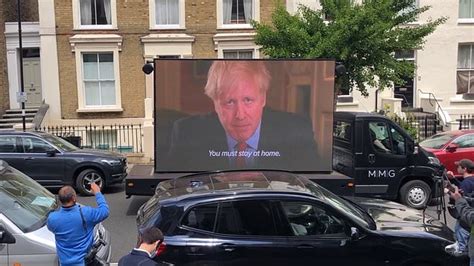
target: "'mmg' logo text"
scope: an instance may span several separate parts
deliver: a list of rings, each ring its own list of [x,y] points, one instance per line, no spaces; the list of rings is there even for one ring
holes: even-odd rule
[[[395,170],[368,170],[368,176],[369,178],[372,177],[378,178],[383,177],[388,177],[392,178],[396,176],[396,174]]]

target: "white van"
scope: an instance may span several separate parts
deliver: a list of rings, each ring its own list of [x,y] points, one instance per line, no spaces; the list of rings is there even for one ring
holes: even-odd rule
[[[55,196],[32,179],[15,169],[11,167],[5,162],[0,159],[0,265],[45,266],[59,265],[56,253],[54,234],[47,229],[46,222],[49,213],[55,210],[58,206]],[[102,260],[108,262],[111,256],[110,239],[110,233],[99,223],[95,229],[94,243],[102,242],[99,248],[98,255]]]

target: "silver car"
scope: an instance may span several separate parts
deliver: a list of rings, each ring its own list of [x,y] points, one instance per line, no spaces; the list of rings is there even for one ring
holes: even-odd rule
[[[26,266],[30,265],[41,266],[46,266],[59,265],[58,258],[56,254],[55,241],[54,234],[47,229],[46,222],[49,213],[58,207],[57,202],[54,195],[30,178],[17,170],[11,167],[5,162],[0,159],[0,265],[19,265]],[[98,256],[104,261],[109,262],[111,256],[110,239],[110,233],[99,223],[94,230],[94,243],[101,243],[98,252]]]

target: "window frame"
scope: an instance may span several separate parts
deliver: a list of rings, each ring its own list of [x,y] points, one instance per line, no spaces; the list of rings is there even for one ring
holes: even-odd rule
[[[78,94],[78,107],[77,112],[119,112],[123,111],[121,101],[120,71],[119,58],[119,49],[117,46],[113,47],[112,46],[94,47],[76,47],[75,53],[76,63],[76,74]],[[115,96],[116,98],[115,105],[102,105],[86,106],[86,100],[83,67],[83,53],[112,53],[113,55],[114,74],[115,82]]]
[[[469,24],[474,23],[474,0],[469,0],[471,5],[471,12],[470,17],[465,18],[461,18],[460,15],[461,10],[461,6],[460,1],[462,0],[459,0],[458,3],[458,14],[457,12],[458,17],[457,22],[461,24],[465,24],[463,23]]]
[[[458,141],[463,139],[464,138],[474,138],[474,134],[466,134],[459,136],[455,138],[455,139],[450,142],[450,144],[454,144],[458,145],[457,149],[472,149],[474,148],[474,144],[473,142],[473,146],[469,147],[462,147],[457,143]]]
[[[23,151],[24,154],[44,154],[49,151],[47,150],[43,152],[27,152],[25,149],[25,141],[27,138],[31,139],[35,139],[42,142],[46,144],[50,147],[50,150],[54,149],[56,152],[60,153],[60,151],[53,145],[45,140],[35,136],[22,135],[21,137],[20,135],[21,143],[21,147]],[[33,141],[32,144],[33,145],[34,145]]]
[[[110,0],[111,12],[111,18],[112,22],[111,24],[97,25],[82,25],[81,23],[80,4],[80,0],[72,0],[72,5],[73,25],[73,29],[76,30],[93,30],[114,29],[118,29],[117,26],[117,12],[116,7],[117,9],[116,1],[118,0]]]
[[[15,143],[14,146],[14,150],[13,152],[9,152],[1,151],[0,149],[0,154],[10,154],[23,153],[23,145],[21,141],[19,136],[15,135],[1,135],[0,138],[7,137],[13,138]],[[19,150],[20,145],[22,150]]]
[[[247,60],[251,59],[255,59],[255,49],[223,49],[222,52],[222,58],[227,59],[243,59]],[[239,54],[242,52],[251,52],[252,54],[253,55],[249,58],[240,58]],[[237,58],[226,58],[225,55],[226,53],[230,53],[228,52],[233,53],[237,53]]]
[[[474,81],[472,85],[469,81],[470,79],[474,79],[474,67],[474,43],[459,43],[458,46],[457,62],[456,69],[456,95],[462,95],[468,93],[474,93]],[[460,68],[459,66],[460,56],[461,46],[468,46],[470,52],[468,58],[469,63],[470,61],[470,66],[467,68]],[[462,93],[458,93],[459,89],[457,80],[458,78],[459,72],[468,72],[468,83],[467,92]],[[474,18],[473,21],[474,23]]]
[[[252,25],[250,23],[230,24],[224,24],[223,17],[223,1],[221,0],[216,0],[216,4],[217,24],[217,29],[253,29]],[[258,22],[260,22],[260,0],[252,0],[252,20],[254,20]]]
[[[179,17],[178,24],[157,24],[156,21],[156,0],[149,0],[149,25],[150,29],[186,29],[185,24],[185,0],[178,0],[178,9]]]

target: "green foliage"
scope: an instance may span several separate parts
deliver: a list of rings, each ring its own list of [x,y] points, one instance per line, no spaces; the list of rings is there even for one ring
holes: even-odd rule
[[[402,128],[411,136],[413,140],[418,141],[419,139],[418,129],[415,117],[411,115],[407,115],[407,117],[403,118],[399,116],[395,113],[390,112],[388,106],[384,106],[384,109],[379,111],[378,113],[384,115],[392,120],[396,123]]]
[[[343,62],[347,70],[347,75],[338,78],[336,82],[340,87],[350,90],[357,88],[363,95],[367,96],[367,86],[374,87],[382,89],[391,86],[393,82],[403,84],[403,77],[414,76],[414,65],[409,62],[396,60],[393,54],[397,51],[420,49],[424,43],[424,38],[433,32],[437,26],[445,22],[446,17],[430,20],[420,25],[409,24],[416,21],[418,16],[430,8],[426,6],[418,8],[414,7],[413,0],[365,0],[361,3],[357,3],[350,0],[320,0],[322,9],[315,11],[301,4],[296,15],[289,14],[283,5],[278,6],[272,16],[272,25],[252,21],[257,33],[255,40],[256,44],[261,45],[263,53],[272,58],[332,58]],[[330,21],[323,21],[324,16],[329,17]]]

